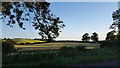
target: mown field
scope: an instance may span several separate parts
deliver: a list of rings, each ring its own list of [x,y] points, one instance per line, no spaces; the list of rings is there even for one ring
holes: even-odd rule
[[[15,44],[15,48],[20,48],[20,52],[21,50],[22,52],[13,53],[12,55],[8,57],[9,56],[2,56],[3,58],[3,66],[69,66],[73,65],[78,64],[82,65],[91,63],[104,62],[114,60],[118,60],[120,56],[120,54],[118,52],[119,48],[117,47],[108,47],[102,48],[101,49],[100,44],[96,43],[89,43],[73,42],[52,42],[50,43],[33,44],[29,44],[21,45]],[[82,50],[80,46],[82,46],[86,48]],[[109,45],[108,42],[107,44]],[[34,52],[31,52],[32,51]]]
[[[11,39],[17,44],[24,43],[22,44],[31,43],[38,43],[41,42],[39,43],[44,42],[46,41],[42,41],[30,39]],[[7,40],[2,40],[4,42]]]
[[[14,55],[8,57],[4,56],[3,59],[3,66],[71,66],[77,64],[81,65],[88,64],[92,63],[105,62],[113,60],[117,60],[120,58],[118,58],[120,55],[118,52],[118,49],[114,48],[103,48],[87,50],[82,50],[75,48],[64,48],[66,49],[52,51],[52,50],[47,51],[33,52],[35,53],[29,52],[24,52]]]
[[[28,50],[26,51],[33,50],[31,51],[38,50],[45,50],[58,49],[64,46],[71,47],[81,46],[85,46],[86,49],[93,49],[100,48],[99,45],[100,44],[90,43],[86,43],[72,42],[51,42],[53,43],[48,43],[38,44],[34,44],[20,45],[15,45],[15,48],[23,48],[21,50],[23,51]]]
[[[14,47],[21,50],[22,51],[32,51],[41,50],[45,50],[58,49],[64,46],[71,47],[81,46],[85,46],[86,49],[93,49],[100,48],[99,45],[100,44],[91,43],[87,43],[73,42],[59,42],[45,43],[45,41],[34,40],[30,39],[11,39],[17,44],[13,45],[16,46]],[[7,40],[2,40],[4,42]]]

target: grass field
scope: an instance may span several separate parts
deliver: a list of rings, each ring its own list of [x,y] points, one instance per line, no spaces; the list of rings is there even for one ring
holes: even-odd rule
[[[34,44],[20,45],[15,45],[16,48],[22,48],[22,50],[33,50],[31,51],[38,50],[44,50],[55,49],[59,49],[59,48],[64,46],[71,47],[81,46],[85,46],[87,50],[88,49],[100,48],[99,45],[100,44],[90,43],[84,43],[70,42],[62,42],[58,43],[52,42],[54,43],[48,43],[38,44]]]
[[[74,49],[66,50],[68,49],[63,50],[51,51],[52,50],[48,51],[36,52],[35,53],[29,52],[22,52],[21,54],[15,55],[8,57],[3,57],[4,62],[3,66],[66,66],[67,64],[67,66],[71,65],[69,66],[76,64],[80,64],[80,65],[92,63],[102,62],[114,60],[118,60],[120,58],[118,58],[120,55],[119,53],[118,55],[118,49],[114,48],[98,48],[100,49],[84,50],[80,50]]]
[[[25,43],[33,43],[42,42],[46,42],[44,41],[35,40],[29,39],[12,39],[16,44]],[[7,40],[2,40],[3,42]]]
[[[0,38],[0,48],[2,45],[2,40]]]
[[[33,43],[42,42],[46,42],[44,41],[35,40],[29,39],[12,39],[16,44],[15,43],[15,48],[21,48],[22,51],[32,51],[41,50],[45,50],[58,49],[61,47],[65,46],[70,47],[80,46],[84,46],[87,48],[85,49],[90,49],[99,48],[99,44],[90,43],[86,43],[74,42],[55,42],[49,43],[35,44],[25,44],[28,43]],[[18,45],[21,43],[25,43],[22,45]],[[7,40],[2,40],[4,42]]]
[[[118,49],[119,51],[118,47],[112,47],[100,48],[100,44],[96,43],[88,43],[72,42],[54,42],[50,43],[34,44],[18,45],[16,43],[15,48],[20,48],[22,52],[11,53],[11,56],[7,57],[9,56],[4,55],[2,56],[4,61],[3,62],[3,66],[63,66],[77,64],[81,64],[81,65],[85,64],[101,62],[114,60],[118,60],[120,55],[119,53],[118,55]],[[83,49],[83,50],[76,47],[77,46],[85,46],[86,49],[89,49],[87,50]],[[64,49],[60,48],[64,46],[67,46],[67,48],[62,48]],[[60,49],[58,50],[52,50],[54,49]],[[69,47],[72,47],[70,50]],[[34,52],[31,51],[36,51]],[[41,51],[38,51],[39,50]]]

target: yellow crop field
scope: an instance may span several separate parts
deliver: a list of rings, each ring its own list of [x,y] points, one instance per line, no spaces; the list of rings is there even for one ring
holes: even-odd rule
[[[35,40],[29,39],[13,39],[13,41],[15,41],[17,43],[25,43],[29,42],[29,43],[42,42],[46,42],[44,41]]]
[[[42,42],[46,42],[44,41],[35,40],[29,39],[11,39],[18,44],[23,43],[31,43]],[[3,40],[1,41],[5,42],[5,40]]]
[[[29,45],[31,44],[23,45],[15,45],[16,48],[22,48],[22,50],[37,50],[35,49],[40,50],[53,49],[59,49],[59,48],[64,46],[71,47],[81,46],[85,46],[86,49],[91,49],[100,48],[99,45],[99,44],[92,43],[86,44],[88,43],[75,43],[73,42],[69,43],[65,42],[67,43],[62,42],[58,43],[60,42],[55,43],[55,42],[51,43],[47,43],[39,44],[35,44]]]

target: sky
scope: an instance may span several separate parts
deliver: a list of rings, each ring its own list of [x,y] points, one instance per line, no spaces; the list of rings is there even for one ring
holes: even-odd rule
[[[45,1],[52,2],[118,2],[120,0],[47,0]],[[36,0],[36,1],[37,1],[38,0]],[[43,1],[44,1],[45,0],[43,0]]]
[[[104,40],[106,36],[106,34],[110,31],[109,27],[111,23],[112,25],[112,15],[113,11],[115,11],[118,7],[118,3],[116,2],[51,2],[50,8],[54,15],[59,16],[66,26],[62,30],[62,31],[59,36],[59,37],[55,39],[58,40],[81,40],[83,34],[85,33],[89,33],[90,37],[94,31],[95,32],[98,33],[99,37],[100,40]],[[2,38],[32,38],[30,39],[36,38],[40,38],[39,34],[38,36],[38,31],[34,29],[31,25],[32,25],[31,23],[27,23],[25,24],[26,30],[21,29],[18,25],[19,24],[15,24],[12,28],[6,25],[5,21],[4,23],[0,24],[0,27],[2,24]],[[2,22],[1,19],[0,22]]]

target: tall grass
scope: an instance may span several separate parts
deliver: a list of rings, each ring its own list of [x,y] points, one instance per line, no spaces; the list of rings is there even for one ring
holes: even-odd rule
[[[28,52],[24,53],[15,55],[8,57],[3,56],[3,66],[65,66],[75,64],[84,64],[93,63],[105,61],[115,60],[119,59],[118,56],[119,58],[120,54],[118,54],[118,49],[114,48],[104,48],[91,50],[77,49],[77,47],[62,47],[60,50],[56,51],[49,51],[33,53],[26,53]],[[78,48],[80,48],[79,46]]]

